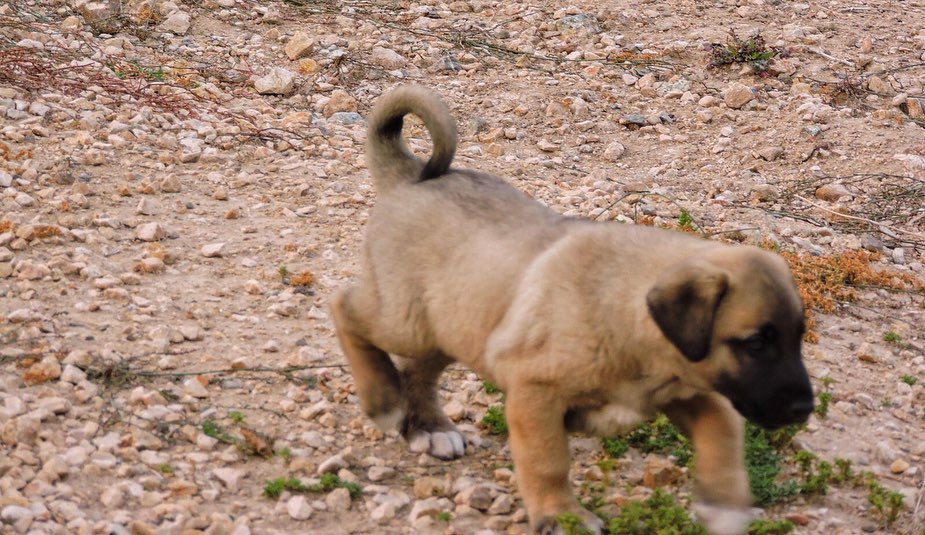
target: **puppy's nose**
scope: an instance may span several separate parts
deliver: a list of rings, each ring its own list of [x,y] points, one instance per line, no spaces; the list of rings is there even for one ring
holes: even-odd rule
[[[794,421],[804,421],[814,409],[814,401],[812,397],[802,397],[804,398],[799,398],[792,401],[789,407],[789,413]]]

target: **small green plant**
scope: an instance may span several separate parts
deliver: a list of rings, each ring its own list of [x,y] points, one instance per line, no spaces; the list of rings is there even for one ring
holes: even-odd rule
[[[288,461],[291,457],[291,452],[290,448],[286,447],[284,447],[277,450],[275,451],[275,455]]]
[[[682,230],[691,231],[695,230],[695,223],[693,218],[691,214],[688,210],[682,208],[677,218],[678,227]]]
[[[674,456],[677,464],[682,466],[686,465],[692,460],[693,450],[690,442],[684,434],[672,424],[666,416],[660,414],[653,420],[636,428],[624,437],[604,437],[601,442],[606,453],[612,458],[621,458],[631,446],[636,448],[645,453],[654,453],[669,454]]]
[[[500,388],[496,385],[484,379],[482,382],[485,392],[489,394],[493,394],[501,392]]]
[[[280,265],[278,268],[278,273],[280,278],[284,283],[286,282],[288,278],[290,273],[288,269],[285,265]]]
[[[360,497],[361,491],[361,487],[355,483],[342,480],[335,474],[323,474],[320,478],[320,482],[316,485],[310,486],[310,490],[314,492],[328,492],[337,488],[343,488],[347,489],[350,495],[351,499],[356,499]]]
[[[318,483],[306,486],[301,481],[294,477],[282,477],[267,481],[264,487],[263,492],[264,496],[274,499],[278,497],[285,491],[304,493],[315,492],[328,492],[337,488],[343,488],[347,489],[350,495],[351,499],[357,499],[361,493],[361,488],[358,484],[341,480],[336,474],[323,474]]]
[[[829,481],[831,481],[833,472],[831,464],[826,461],[819,460],[816,455],[806,450],[801,450],[794,456],[794,460],[797,464],[800,470],[802,480],[799,485],[800,493],[806,495],[823,495],[827,494]]]
[[[236,424],[240,424],[244,423],[245,419],[245,415],[238,411],[231,411],[228,415],[231,420]]]
[[[174,467],[166,463],[161,463],[156,466],[157,471],[163,474],[172,474],[176,471]]]
[[[449,523],[452,518],[452,514],[448,511],[441,511],[436,514],[435,518],[439,521],[445,523]]]
[[[898,345],[902,343],[902,337],[892,330],[884,332],[883,336],[883,340],[889,343]]]
[[[834,460],[835,472],[832,477],[832,482],[839,485],[845,484],[854,481],[855,477],[852,468],[852,463],[850,460],[842,458],[837,458]]]
[[[875,481],[871,481],[868,485],[868,501],[888,527],[892,525],[897,519],[904,500],[903,494],[887,489]]]
[[[624,506],[618,515],[610,520],[609,525],[610,533],[625,535],[650,535],[655,534],[688,535],[706,535],[706,530],[692,520],[686,511],[675,502],[673,497],[657,488],[650,497],[643,502],[633,502]]]
[[[481,420],[482,424],[486,426],[491,434],[507,434],[508,428],[504,415],[503,405],[493,405],[490,406]]]
[[[202,430],[204,434],[226,444],[236,444],[237,442],[230,434],[212,420],[208,419],[202,422]]]
[[[740,63],[746,63],[759,73],[766,73],[771,61],[778,53],[775,49],[767,47],[764,39],[759,33],[744,40],[738,38],[734,32],[730,31],[730,37],[725,44],[711,44],[711,67]]]
[[[773,520],[757,519],[750,523],[748,530],[748,535],[784,535],[791,532],[796,527],[790,520]]]
[[[818,395],[818,402],[813,411],[819,416],[824,418],[828,415],[829,405],[833,396],[831,392],[825,391],[821,391]]]
[[[629,448],[629,443],[623,437],[605,437],[601,439],[602,447],[609,457],[616,459],[621,458]]]
[[[910,386],[912,386],[916,384],[918,379],[914,376],[906,374],[905,374],[901,376],[900,380]]]
[[[795,494],[799,490],[796,483],[792,481],[778,483],[777,478],[781,470],[781,457],[778,449],[782,448],[782,436],[787,440],[783,445],[789,444],[795,431],[774,437],[776,435],[748,422],[745,431],[745,449],[746,465],[752,493],[757,505],[764,506],[778,503]],[[782,430],[774,433],[783,433],[786,431]]]
[[[559,527],[561,528],[563,535],[593,535],[593,532],[585,526],[581,519],[576,515],[572,513],[564,513],[556,517],[555,520]]]
[[[284,491],[299,492],[308,492],[309,488],[301,483],[298,479],[293,477],[285,478],[280,477],[266,482],[264,486],[263,493],[264,496],[274,499],[280,496]]]

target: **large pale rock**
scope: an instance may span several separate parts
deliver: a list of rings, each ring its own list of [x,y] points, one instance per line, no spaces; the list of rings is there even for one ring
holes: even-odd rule
[[[288,95],[294,90],[296,74],[286,69],[278,67],[273,67],[267,75],[255,81],[254,86],[258,93],[263,94],[269,94]]]
[[[303,32],[296,32],[285,46],[285,53],[290,60],[296,60],[307,56],[313,52],[318,46],[316,40]]]
[[[735,109],[739,109],[755,98],[751,88],[743,84],[736,82],[734,82],[727,87],[724,97],[725,104],[730,108]]]
[[[184,35],[188,32],[191,23],[189,13],[178,10],[169,15],[160,26],[160,30],[172,33],[176,35]]]

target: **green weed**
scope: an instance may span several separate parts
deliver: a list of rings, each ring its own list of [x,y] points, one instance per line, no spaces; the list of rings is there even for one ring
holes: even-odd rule
[[[609,525],[610,533],[629,535],[651,535],[655,534],[676,535],[707,535],[706,530],[692,520],[686,511],[676,503],[673,497],[657,488],[650,497],[643,502],[633,502],[624,506],[618,515],[610,520]]]
[[[744,40],[739,39],[734,32],[730,31],[730,37],[725,44],[711,44],[711,59],[710,66],[714,67],[736,63],[748,63],[756,72],[763,73],[767,71],[771,61],[778,53],[775,49],[767,47],[764,39],[759,33]]]
[[[792,481],[778,483],[777,478],[781,470],[781,457],[779,451],[783,446],[779,445],[782,440],[781,435],[775,437],[775,433],[782,433],[788,445],[794,434],[785,431],[769,432],[748,422],[745,431],[745,449],[746,465],[752,493],[758,506],[765,506],[781,502],[797,493],[798,489],[797,484]]]
[[[884,487],[875,481],[871,481],[868,486],[868,501],[888,527],[892,525],[897,520],[904,498],[902,494],[888,489]]]
[[[615,458],[621,457],[631,445],[644,453],[657,453],[674,455],[677,464],[684,467],[693,459],[693,450],[690,442],[684,434],[676,427],[670,421],[666,416],[660,414],[653,420],[636,428],[624,437],[602,438],[602,445],[609,456]]]
[[[912,386],[916,384],[918,379],[914,376],[906,374],[905,374],[901,376],[900,380],[910,386]]]
[[[753,521],[748,528],[748,535],[784,535],[791,532],[796,526],[788,520],[769,520],[759,519]]]
[[[559,527],[561,528],[563,535],[593,535],[593,532],[585,526],[581,519],[577,515],[570,513],[564,513],[556,517],[555,520]]]
[[[493,394],[501,392],[500,388],[496,385],[484,379],[482,382],[485,392],[489,394]]]
[[[504,415],[504,410],[503,405],[491,405],[488,409],[480,422],[488,429],[491,434],[508,434],[508,427]]]
[[[361,488],[358,484],[341,480],[336,474],[323,474],[320,478],[320,482],[312,485],[305,485],[295,477],[281,478],[266,481],[263,492],[264,496],[275,499],[284,491],[304,493],[327,492],[339,488],[343,488],[347,489],[350,495],[351,499],[358,499],[361,493]]]

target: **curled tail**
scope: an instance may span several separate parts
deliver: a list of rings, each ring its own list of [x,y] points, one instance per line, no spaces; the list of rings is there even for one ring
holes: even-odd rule
[[[412,85],[403,85],[380,97],[369,116],[366,149],[367,164],[378,192],[382,194],[401,182],[416,182],[439,177],[448,170],[455,154],[457,139],[456,125],[446,106],[438,94],[424,87]],[[403,118],[409,112],[421,118],[432,139],[433,149],[430,159],[424,162],[412,154],[401,137]]]

